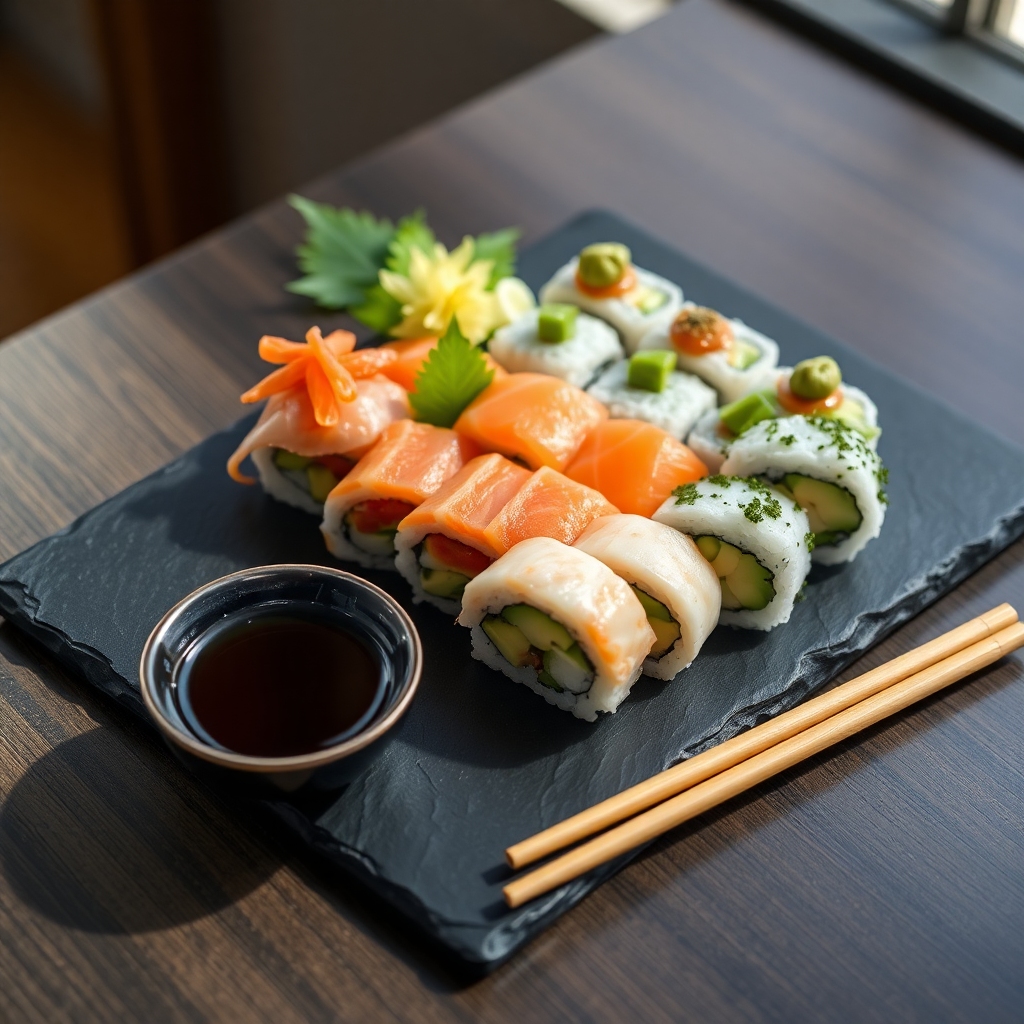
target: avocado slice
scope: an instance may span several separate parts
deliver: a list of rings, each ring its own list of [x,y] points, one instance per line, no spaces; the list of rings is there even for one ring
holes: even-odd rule
[[[739,548],[720,540],[720,550],[712,563],[712,567],[720,578],[727,578],[738,566],[742,553]]]
[[[720,578],[720,583],[722,594],[722,609],[727,610],[742,610],[742,604],[739,600],[733,593],[726,579]]]
[[[729,589],[741,606],[748,610],[761,610],[769,604],[776,594],[773,584],[774,575],[760,564],[751,553],[743,553],[736,568],[727,578]]]
[[[532,651],[530,643],[519,629],[498,616],[491,615],[484,618],[480,627],[507,661],[517,667],[538,664],[538,659]]]
[[[309,491],[314,500],[321,503],[325,502],[328,496],[338,482],[338,478],[325,466],[317,464],[312,464],[305,469],[309,483]]]
[[[540,610],[525,604],[510,605],[502,610],[501,615],[508,622],[520,629],[532,645],[542,651],[547,651],[556,646],[564,651],[573,646],[574,641],[565,628]]]
[[[543,654],[543,672],[550,676],[560,688],[576,694],[586,692],[592,684],[594,676],[593,668],[578,644],[574,644],[565,651],[558,647],[552,647]]]
[[[278,468],[284,470],[303,470],[314,460],[310,457],[302,456],[285,449],[277,449],[274,454],[273,461]]]
[[[638,587],[631,584],[630,587],[642,605],[645,613],[649,620],[656,619],[663,621],[670,622],[674,621],[673,617],[666,606]]]
[[[538,669],[538,680],[546,687],[560,693],[563,692],[563,689],[558,683],[549,673],[542,669]]]
[[[435,596],[457,600],[461,599],[465,586],[469,581],[469,577],[457,572],[423,567],[420,572],[420,585],[425,592]]]
[[[649,653],[651,657],[659,658],[670,650],[675,645],[681,634],[680,626],[675,620],[668,622],[655,618],[649,617],[648,621],[656,636],[656,640]]]
[[[811,529],[815,534],[815,544],[835,543],[835,540],[821,541],[818,536],[827,533],[852,533],[861,525],[862,515],[852,494],[841,486],[801,474],[791,473],[783,476],[783,482],[798,504],[806,511]]]
[[[756,346],[741,339],[735,339],[734,343],[730,350],[727,360],[730,367],[739,370],[745,370],[760,360],[762,356],[761,350]]]
[[[650,315],[663,307],[668,301],[669,295],[660,289],[641,285],[637,289],[632,298],[632,304],[645,316]]]
[[[713,563],[717,557],[721,547],[721,542],[718,538],[706,535],[697,537],[695,542],[700,552],[707,561]]]

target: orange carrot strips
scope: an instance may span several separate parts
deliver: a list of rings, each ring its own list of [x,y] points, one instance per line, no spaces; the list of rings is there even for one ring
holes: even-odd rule
[[[332,383],[319,363],[313,359],[305,363],[306,369],[305,375],[307,388],[313,409],[316,422],[321,426],[334,426],[340,418],[340,409]]]
[[[309,351],[308,346],[282,338],[266,335],[260,338],[258,349],[260,358],[267,362],[280,364],[292,362],[307,355]]]
[[[374,375],[382,370],[387,366],[398,361],[398,353],[392,349],[380,348],[369,348],[345,355],[341,358],[341,362],[354,379],[363,379]]]
[[[290,363],[271,373],[260,382],[241,396],[241,401],[248,404],[259,401],[271,395],[288,389],[302,382],[306,375],[306,360],[301,360]]]
[[[313,327],[307,333],[306,337],[311,353],[325,376],[338,402],[345,402],[354,400],[356,393],[354,380],[339,358],[325,342],[318,327]]]

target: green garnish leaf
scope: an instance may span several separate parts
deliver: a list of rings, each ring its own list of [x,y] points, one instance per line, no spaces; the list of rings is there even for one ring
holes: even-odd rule
[[[462,335],[457,319],[453,317],[445,334],[431,353],[416,378],[414,390],[408,396],[417,420],[441,427],[452,427],[462,412],[479,393],[491,383],[495,372],[488,367],[485,354]]]
[[[390,295],[378,282],[367,290],[364,302],[348,309],[352,316],[379,334],[385,334],[402,319],[401,303]]]
[[[429,254],[435,242],[435,235],[426,223],[423,210],[418,210],[413,214],[401,219],[398,224],[389,246],[388,254],[385,264],[387,268],[404,276],[408,275],[412,248],[418,249]]]
[[[306,240],[297,249],[300,269],[305,276],[285,286],[290,292],[311,297],[324,308],[337,309],[360,305],[366,301],[368,289],[377,283],[378,272],[388,255],[389,246],[396,230],[389,220],[378,220],[371,215],[315,202],[293,194],[287,200],[303,217],[307,225]]]
[[[487,288],[493,289],[500,279],[514,275],[515,267],[515,246],[521,232],[516,228],[507,228],[495,232],[478,235],[474,239],[474,261],[487,260],[494,261]]]

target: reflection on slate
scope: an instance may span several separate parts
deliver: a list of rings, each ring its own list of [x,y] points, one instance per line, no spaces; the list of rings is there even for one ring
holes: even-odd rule
[[[642,678],[618,713],[591,725],[577,720],[470,659],[469,634],[431,606],[412,606],[407,585],[396,574],[365,573],[410,609],[424,641],[426,670],[419,695],[382,758],[341,795],[316,807],[283,802],[274,808],[311,846],[363,880],[464,961],[490,965],[505,957],[621,866],[622,860],[513,913],[501,902],[505,847],[711,744],[797,703],[879,639],[949,589],[1024,532],[1024,454],[863,359],[606,213],[589,213],[522,254],[521,272],[534,289],[586,243],[615,239],[629,244],[638,263],[680,283],[688,297],[742,319],[779,341],[784,364],[825,352],[837,356],[848,380],[868,391],[878,404],[884,432],[879,448],[891,472],[890,505],[882,535],[850,566],[816,569],[790,623],[767,634],[720,629],[714,633],[693,667],[670,684]],[[144,637],[167,608],[198,585],[239,568],[274,562],[329,562],[313,518],[230,481],[223,469],[227,459],[252,417],[205,443],[0,568],[0,611],[107,692],[142,713],[135,677]]]

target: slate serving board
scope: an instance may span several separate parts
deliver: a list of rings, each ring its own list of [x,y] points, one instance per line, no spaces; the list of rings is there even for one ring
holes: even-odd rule
[[[884,431],[879,449],[891,472],[889,509],[882,534],[850,566],[816,568],[790,623],[767,634],[718,629],[692,668],[672,683],[641,679],[617,714],[590,725],[573,718],[469,658],[469,634],[432,606],[412,606],[407,585],[395,574],[358,571],[395,595],[411,612],[423,638],[426,668],[420,692],[384,755],[345,791],[316,801],[277,802],[272,807],[307,844],[378,892],[459,959],[485,969],[500,962],[626,863],[621,859],[515,912],[503,906],[500,888],[510,874],[502,859],[504,847],[798,702],[862,653],[1024,533],[1024,451],[972,424],[937,401],[606,212],[586,213],[521,255],[520,273],[534,289],[586,243],[615,239],[630,245],[637,263],[682,284],[687,297],[743,319],[779,342],[785,365],[823,352],[837,357],[849,382],[865,389],[877,402]],[[314,519],[229,480],[224,462],[254,420],[251,415],[0,567],[0,612],[100,688],[143,716],[136,669],[144,639],[166,609],[200,584],[243,567],[276,562],[330,562]]]

